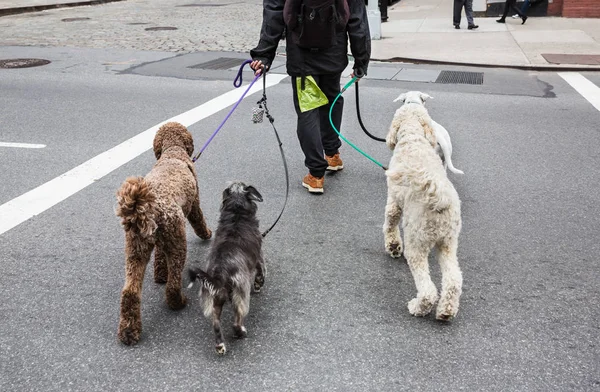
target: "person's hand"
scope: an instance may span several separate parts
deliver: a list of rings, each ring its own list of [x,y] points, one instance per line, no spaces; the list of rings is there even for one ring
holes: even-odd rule
[[[264,64],[259,60],[255,60],[251,62],[250,66],[255,72],[255,76],[256,76],[260,75],[265,68]]]
[[[356,77],[358,79],[354,82],[356,83],[365,75],[362,69],[358,68],[354,70],[353,71],[350,76],[352,78]]]

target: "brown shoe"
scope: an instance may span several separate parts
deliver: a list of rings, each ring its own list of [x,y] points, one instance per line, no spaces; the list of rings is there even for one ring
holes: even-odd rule
[[[328,164],[327,170],[330,171],[338,171],[343,169],[343,163],[340,157],[340,153],[339,152],[332,156],[325,155],[325,158]]]
[[[324,177],[316,177],[312,176],[309,172],[303,179],[302,184],[305,188],[307,188],[310,193],[316,193],[321,194],[325,191],[323,189],[324,181]]]

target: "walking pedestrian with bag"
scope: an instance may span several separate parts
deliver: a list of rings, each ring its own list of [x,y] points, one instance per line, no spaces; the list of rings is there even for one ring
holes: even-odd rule
[[[302,179],[302,184],[311,193],[324,193],[324,172],[342,170],[344,166],[340,156],[341,140],[329,122],[330,105],[340,92],[340,81],[342,72],[349,63],[347,54],[348,40],[354,60],[352,76],[361,77],[366,75],[370,58],[371,46],[370,35],[365,4],[362,0],[263,0],[263,19],[259,43],[250,53],[253,60],[250,67],[258,74],[268,69],[275,57],[279,41],[285,37],[286,41],[286,62],[287,72],[292,78],[293,101],[297,117],[297,136],[305,157],[305,165],[310,172]],[[332,111],[332,120],[337,130],[341,129],[344,97],[340,97]]]

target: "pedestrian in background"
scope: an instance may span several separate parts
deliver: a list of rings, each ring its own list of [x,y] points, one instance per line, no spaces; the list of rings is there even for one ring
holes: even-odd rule
[[[526,15],[527,15],[527,12],[530,6],[530,0],[525,0],[523,5],[521,9],[521,14]],[[511,17],[515,19],[519,17],[519,14],[515,14]]]
[[[297,134],[305,159],[305,165],[310,171],[303,179],[302,184],[311,193],[323,193],[325,171],[338,171],[344,168],[339,152],[341,141],[329,122],[329,113],[331,105],[341,90],[340,84],[341,74],[348,64],[348,40],[354,60],[352,76],[362,77],[366,74],[371,52],[371,40],[364,0],[331,0],[323,2],[303,0],[263,0],[263,19],[259,43],[250,53],[252,60],[251,67],[258,74],[270,66],[275,57],[279,41],[286,35],[286,64],[287,72],[292,78],[293,101],[297,117]],[[332,121],[336,128],[340,131],[343,109],[343,97],[340,97],[332,111]]]
[[[472,9],[473,0],[454,0],[453,22],[455,29],[460,29],[461,16],[462,10],[464,7],[466,17],[468,22],[468,28],[469,30],[478,28],[478,25],[474,25],[473,14],[473,7]]]
[[[505,4],[505,6],[503,14],[501,18],[497,20],[495,20],[499,23],[505,23],[505,20],[511,8],[520,16],[522,20],[522,24],[526,23],[527,17],[524,13],[523,14],[516,5],[516,0],[507,0]]]

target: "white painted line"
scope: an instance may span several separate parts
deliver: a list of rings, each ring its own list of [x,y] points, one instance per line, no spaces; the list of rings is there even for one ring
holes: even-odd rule
[[[47,146],[43,144],[38,144],[20,143],[0,142],[0,147],[20,148],[24,148],[37,149],[44,148]]]
[[[581,95],[593,105],[596,109],[600,111],[600,88],[593,83],[589,80],[579,73],[571,72],[560,72],[559,75],[568,83]]]
[[[50,208],[108,174],[151,148],[154,136],[159,127],[167,122],[176,121],[187,127],[237,102],[247,87],[246,85],[228,92],[184,113],[164,121],[80,165],[56,178],[0,206],[0,235],[38,214]],[[277,84],[288,75],[267,74],[266,86],[270,87]],[[262,90],[262,82],[258,80],[245,97]]]

